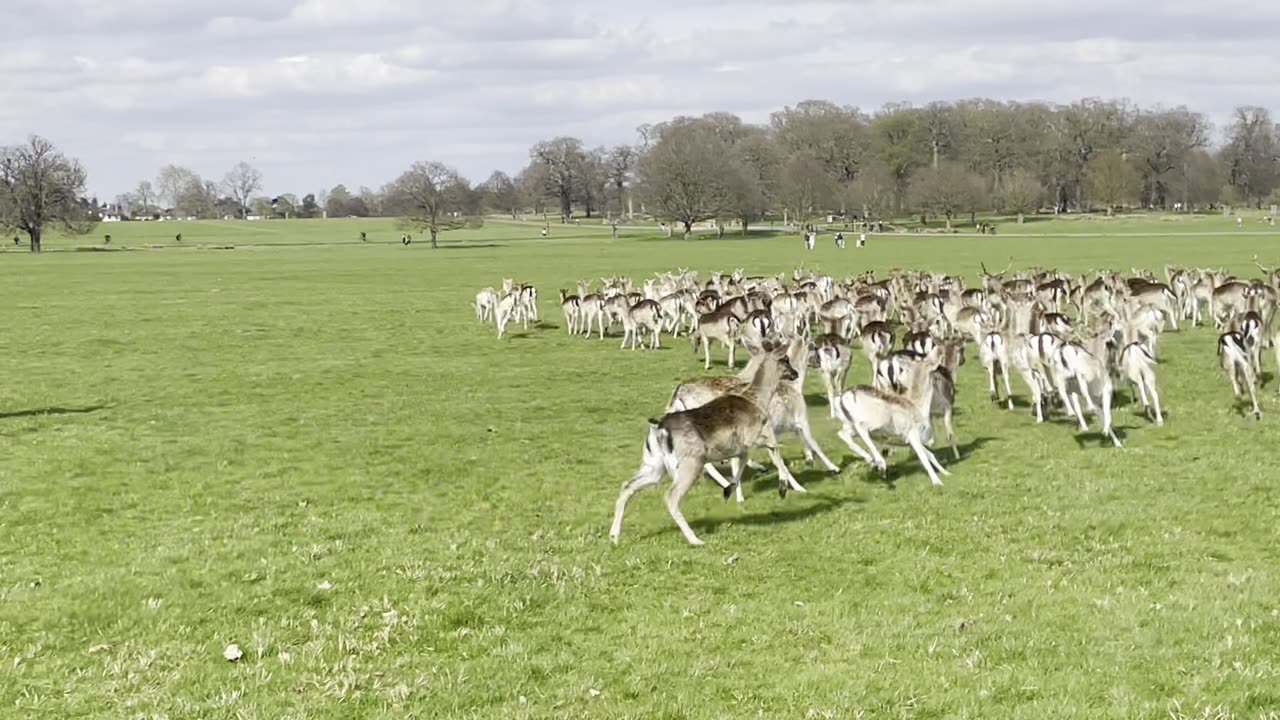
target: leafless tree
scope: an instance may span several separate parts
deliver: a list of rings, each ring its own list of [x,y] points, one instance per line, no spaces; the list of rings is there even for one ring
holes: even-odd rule
[[[626,207],[624,200],[627,185],[630,181],[637,155],[636,151],[630,146],[625,144],[615,146],[609,151],[606,163],[607,179],[612,188],[618,214],[621,215]]]
[[[915,207],[945,216],[947,230],[951,229],[951,221],[956,214],[974,209],[981,199],[983,188],[982,179],[955,162],[943,162],[936,170],[932,168],[922,171],[920,178],[913,183],[912,194]]]
[[[404,215],[409,222],[430,232],[431,247],[438,248],[437,236],[439,232],[457,227],[461,224],[449,214],[460,206],[459,190],[466,185],[456,170],[440,162],[416,162],[392,184],[388,202]]]
[[[180,197],[189,187],[194,180],[198,181],[198,175],[189,168],[173,165],[167,165],[159,171],[155,185],[158,197],[175,209],[179,204]]]
[[[550,193],[558,199],[561,216],[565,222],[571,217],[573,197],[581,182],[585,157],[581,141],[571,137],[560,137],[536,144],[530,151],[531,158],[546,168],[545,180]]]
[[[1105,204],[1109,216],[1115,207],[1132,202],[1139,192],[1140,178],[1130,163],[1120,151],[1110,150],[1095,156],[1088,165],[1087,181],[1090,197],[1094,200]]]
[[[1227,180],[1244,202],[1255,203],[1260,208],[1264,198],[1268,197],[1280,182],[1280,130],[1265,107],[1248,106],[1236,108],[1228,134],[1228,140],[1223,154],[1227,170]]]
[[[87,218],[81,203],[88,176],[78,160],[65,157],[49,140],[32,135],[25,143],[0,149],[0,227],[28,234],[30,251],[37,253],[42,251],[42,239],[45,229],[52,226],[72,233],[88,233],[95,224]]]
[[[139,207],[138,208],[143,215],[150,215],[151,207],[155,200],[155,193],[151,182],[143,180],[139,183],[132,195],[134,200]]]
[[[1026,213],[1033,212],[1039,208],[1045,196],[1045,189],[1042,183],[1031,173],[1022,169],[1017,169],[1008,175],[1002,189],[996,197],[999,208],[1004,211],[1017,213],[1017,220],[1019,224],[1023,223]]]
[[[224,177],[223,184],[224,191],[238,204],[242,218],[247,216],[250,201],[254,193],[261,189],[262,174],[257,170],[243,161],[236,164]]]
[[[651,148],[640,160],[638,170],[646,196],[668,217],[683,225],[685,238],[689,237],[694,223],[722,216],[730,202],[729,178],[732,170],[728,146],[717,136],[711,124],[683,117],[665,125]]]
[[[483,203],[492,210],[510,214],[513,219],[517,217],[519,207],[521,203],[517,186],[510,176],[501,171],[495,171],[490,176],[480,187],[483,194]]]

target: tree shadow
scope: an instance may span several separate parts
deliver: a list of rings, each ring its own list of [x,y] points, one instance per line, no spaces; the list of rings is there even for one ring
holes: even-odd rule
[[[87,414],[106,409],[106,404],[74,408],[56,406],[9,412],[0,412],[0,420],[49,415],[62,415]]]

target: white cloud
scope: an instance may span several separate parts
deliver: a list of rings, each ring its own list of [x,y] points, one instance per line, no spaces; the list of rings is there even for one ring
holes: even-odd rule
[[[1199,0],[1081,0],[1057,7],[1016,0],[807,0],[658,0],[625,4],[572,0],[477,0],[412,3],[392,0],[223,0],[216,4],[186,0],[71,0],[57,5],[38,0],[11,0],[6,9],[7,39],[0,56],[0,143],[38,131],[86,162],[94,191],[110,197],[169,162],[182,162],[215,179],[241,158],[260,164],[270,192],[303,192],[342,182],[351,187],[382,184],[416,159],[443,159],[479,180],[495,167],[515,171],[527,161],[527,147],[543,137],[575,133],[589,145],[632,141],[637,124],[715,110],[734,111],[751,121],[764,121],[770,111],[812,97],[873,110],[887,102],[983,97],[1067,102],[1084,96],[1126,97],[1142,105],[1187,105],[1221,120],[1238,104],[1272,102],[1280,93],[1280,56],[1274,52],[1270,29],[1280,25],[1280,5],[1227,0],[1206,4]]]

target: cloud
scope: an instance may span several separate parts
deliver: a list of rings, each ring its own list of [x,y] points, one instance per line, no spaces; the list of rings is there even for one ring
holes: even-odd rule
[[[684,114],[730,110],[755,123],[767,120],[769,112],[811,97],[873,110],[889,102],[983,97],[1066,102],[1086,96],[1129,99],[1144,106],[1185,104],[1222,122],[1237,104],[1265,104],[1280,95],[1280,57],[1272,49],[1271,28],[1280,26],[1280,4],[1189,0],[1081,0],[1065,5],[1036,5],[1020,0],[808,0],[657,0],[627,4],[566,0],[474,0],[407,4],[398,0],[270,0],[172,1],[12,0],[6,7],[7,40],[0,52],[0,143],[39,132],[85,162],[94,192],[109,198],[174,161],[215,179],[242,158],[260,166],[269,192],[305,192],[336,184],[378,186],[418,159],[440,159],[478,180],[496,168],[519,171],[533,142],[561,134],[579,135],[588,146],[635,141],[635,126]]]

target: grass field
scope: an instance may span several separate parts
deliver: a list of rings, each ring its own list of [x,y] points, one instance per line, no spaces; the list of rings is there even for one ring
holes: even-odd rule
[[[1275,380],[1265,386],[1261,425],[1242,417],[1216,364],[1212,329],[1167,333],[1158,372],[1168,423],[1155,429],[1124,398],[1116,419],[1127,448],[1117,451],[1059,419],[1037,427],[1024,406],[1011,414],[990,405],[976,356],[961,371],[957,423],[963,457],[940,489],[900,450],[889,457],[893,483],[883,483],[837,441],[817,376],[810,375],[811,414],[820,445],[845,468],[838,477],[805,470],[794,438],[783,453],[810,492],[778,499],[773,472],[748,475],[746,504],[727,503],[708,481],[689,493],[683,511],[708,546],[689,548],[651,489],[634,498],[617,548],[606,537],[618,486],[637,469],[647,418],[661,411],[675,382],[704,373],[683,339],[654,352],[620,352],[618,340],[567,339],[554,294],[577,279],[685,267],[782,273],[801,262],[837,274],[911,266],[976,275],[978,263],[1090,268],[1209,263],[1248,273],[1253,255],[1279,263],[1278,234],[1241,233],[1221,217],[1169,222],[1115,219],[1111,236],[1070,238],[1068,220],[1033,224],[1046,237],[878,237],[864,250],[802,252],[796,236],[671,240],[633,234],[612,242],[599,227],[558,228],[544,241],[533,226],[497,225],[443,236],[446,247],[401,246],[391,221],[129,224],[107,227],[115,247],[153,244],[234,245],[236,250],[3,253],[5,381],[0,399],[0,716],[66,718],[1055,718],[1280,717],[1280,434]],[[506,276],[538,285],[545,325],[499,341],[468,307],[476,290]],[[221,658],[230,642],[246,653],[237,664]],[[865,382],[870,370],[860,360],[850,381]],[[378,243],[358,243],[365,227]]]

